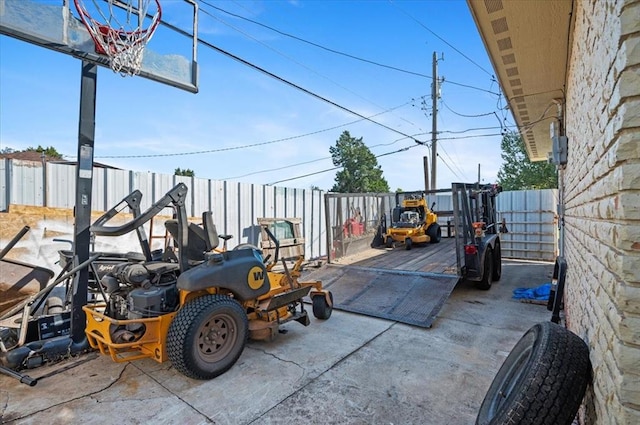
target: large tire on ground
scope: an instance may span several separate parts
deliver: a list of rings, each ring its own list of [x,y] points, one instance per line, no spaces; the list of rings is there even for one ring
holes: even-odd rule
[[[579,337],[561,326],[550,322],[544,322],[536,325],[526,332],[510,353],[496,375],[481,405],[476,421],[476,425],[503,425],[510,424],[533,425],[567,425],[571,424],[581,403],[591,376],[591,367],[588,347]]]
[[[483,273],[480,281],[476,283],[476,288],[483,290],[488,290],[491,288],[493,275],[493,252],[491,248],[487,248],[484,258],[484,262]]]
[[[408,239],[405,239],[405,249],[407,250],[411,250],[413,243],[413,242],[410,238],[406,238]]]
[[[244,349],[248,335],[248,319],[242,306],[236,301],[226,296],[218,295],[207,295],[195,299],[184,305],[174,318],[169,328],[166,340],[168,356],[173,365],[178,371],[191,378],[198,379],[211,379],[225,372],[235,364]]]
[[[441,239],[441,228],[439,224],[437,223],[433,223],[428,227],[426,232],[430,239],[430,243],[439,243]]]
[[[332,313],[333,307],[333,296],[331,292],[328,292],[331,304],[328,303],[324,295],[316,295],[312,297],[312,306],[314,317],[321,320],[325,320],[329,319]]]
[[[500,280],[501,276],[502,267],[501,260],[501,249],[500,242],[498,239],[494,247],[493,261],[492,280],[496,282]]]

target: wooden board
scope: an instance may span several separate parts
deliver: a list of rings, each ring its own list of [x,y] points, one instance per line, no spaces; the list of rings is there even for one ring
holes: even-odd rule
[[[383,247],[377,248],[370,248],[364,251],[332,261],[332,264],[347,265],[384,269],[414,271],[457,275],[457,267],[454,238],[442,238],[440,243],[434,244],[414,245],[411,250],[407,250],[401,245],[391,249]]]

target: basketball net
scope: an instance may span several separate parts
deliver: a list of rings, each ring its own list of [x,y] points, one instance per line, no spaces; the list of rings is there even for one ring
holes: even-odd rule
[[[107,56],[109,60],[109,64],[113,71],[119,73],[123,76],[133,76],[139,74],[142,64],[144,50],[154,33],[161,19],[161,9],[160,0],[73,0],[82,21],[94,42],[96,53]]]

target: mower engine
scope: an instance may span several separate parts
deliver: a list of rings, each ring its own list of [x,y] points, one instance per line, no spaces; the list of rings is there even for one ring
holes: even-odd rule
[[[157,317],[177,310],[179,302],[178,291],[176,285],[179,266],[174,263],[124,263],[118,265],[101,279],[101,283],[108,297],[108,303],[105,315],[117,320],[134,320],[144,318]]]

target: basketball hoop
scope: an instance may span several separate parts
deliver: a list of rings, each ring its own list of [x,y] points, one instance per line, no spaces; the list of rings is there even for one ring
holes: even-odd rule
[[[138,74],[141,68],[144,50],[154,33],[161,19],[161,9],[160,0],[86,0],[89,9],[85,5],[85,0],[74,0],[75,5],[82,21],[94,42],[96,53],[108,57],[110,66],[114,72],[118,72],[123,76],[133,76]]]

